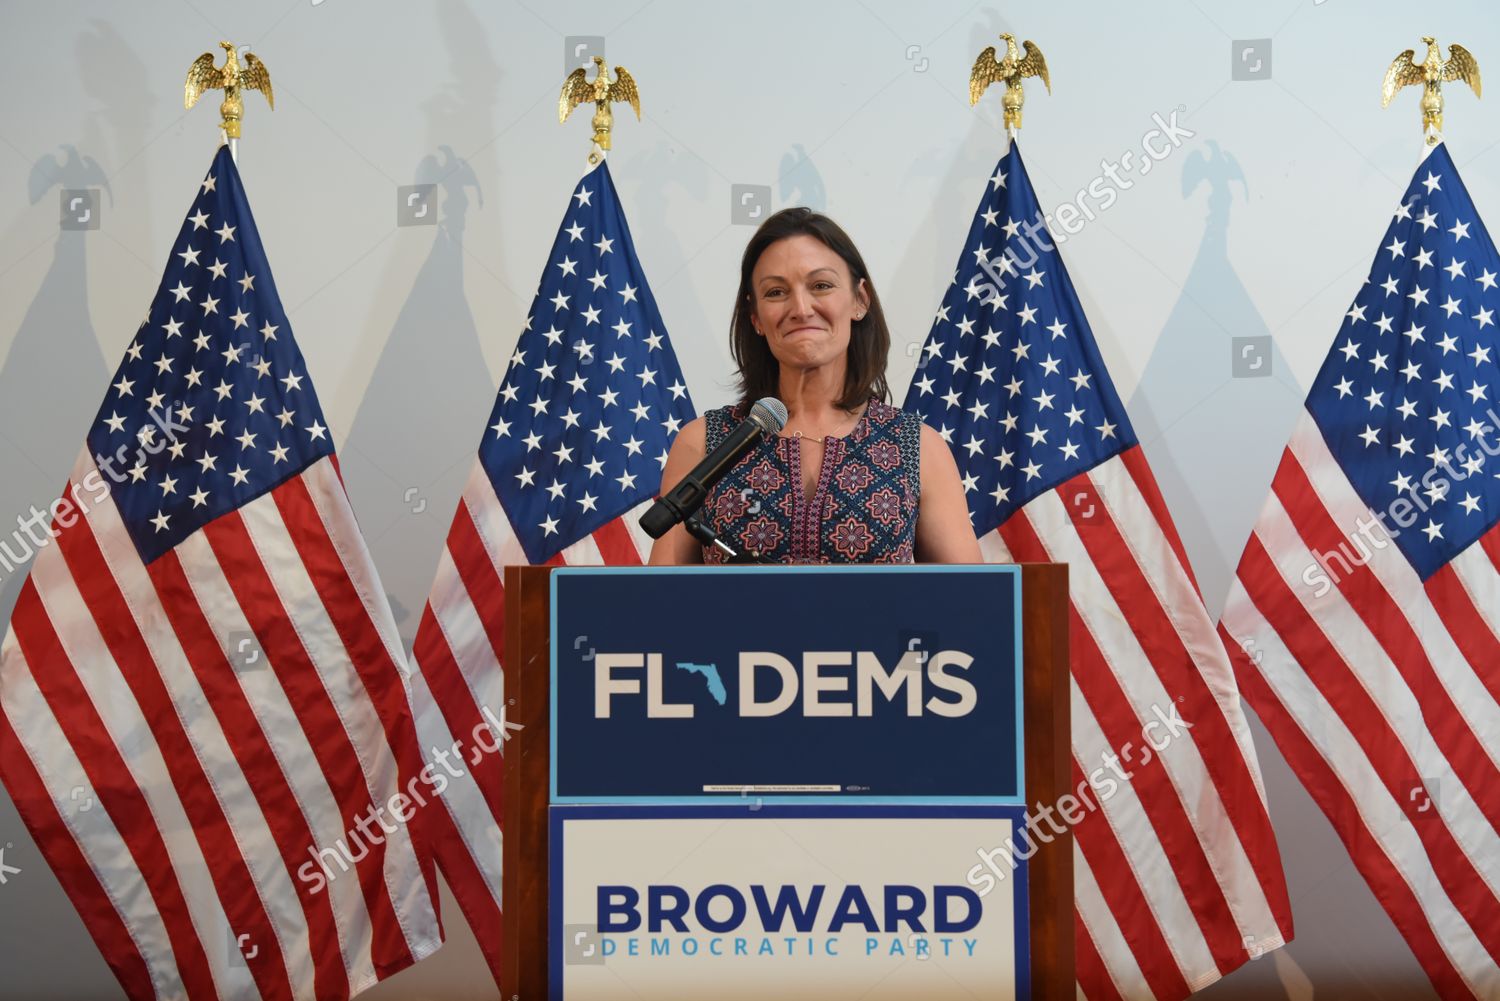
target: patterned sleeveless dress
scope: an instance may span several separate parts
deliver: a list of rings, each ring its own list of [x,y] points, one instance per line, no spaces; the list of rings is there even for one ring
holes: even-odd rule
[[[801,439],[794,437],[764,437],[707,493],[702,510],[703,520],[735,548],[780,563],[912,563],[920,486],[919,470],[921,418],[874,399],[846,438],[825,438],[823,459],[812,501],[805,496],[801,474]],[[706,448],[711,451],[744,419],[748,408],[742,404],[705,413]],[[704,563],[723,563],[718,550],[704,547]]]

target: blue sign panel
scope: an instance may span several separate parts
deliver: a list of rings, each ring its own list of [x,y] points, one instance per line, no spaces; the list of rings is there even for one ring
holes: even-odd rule
[[[1021,803],[1023,786],[1019,568],[1009,566],[853,567],[563,568],[552,573],[552,802],[702,802],[707,798],[779,801]]]

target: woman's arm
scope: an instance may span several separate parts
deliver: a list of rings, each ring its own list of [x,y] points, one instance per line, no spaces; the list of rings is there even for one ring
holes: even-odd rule
[[[982,563],[983,559],[971,523],[958,468],[948,445],[934,429],[924,423],[921,430],[920,467],[921,493],[919,503],[915,547],[915,560],[925,563]]]
[[[678,434],[670,450],[662,475],[662,493],[672,488],[703,459],[706,453],[705,419],[698,417],[684,426]],[[682,525],[677,524],[654,543],[649,560],[649,565],[676,565],[702,562],[702,548],[700,543],[692,537]]]

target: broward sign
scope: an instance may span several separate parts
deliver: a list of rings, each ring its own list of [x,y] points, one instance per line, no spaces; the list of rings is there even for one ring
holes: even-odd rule
[[[1014,876],[981,895],[965,883],[960,862],[975,846],[1015,835],[1020,807],[826,806],[765,805],[756,810],[721,805],[710,807],[551,807],[551,996],[555,999],[756,999],[793,996],[866,1001],[1029,996],[1025,862]]]

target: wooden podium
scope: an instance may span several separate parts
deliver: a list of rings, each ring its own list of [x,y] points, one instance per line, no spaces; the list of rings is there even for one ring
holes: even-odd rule
[[[523,726],[506,740],[504,755],[503,896],[501,995],[505,1001],[541,1001],[549,996],[548,923],[550,728],[550,567],[509,566],[504,571],[507,720]],[[1021,566],[1025,801],[1032,806],[1056,803],[1071,787],[1068,575],[1065,564],[1026,564]],[[1028,898],[1032,997],[1038,1001],[1070,1001],[1075,997],[1073,855],[1071,832],[1040,845],[1028,864]]]

